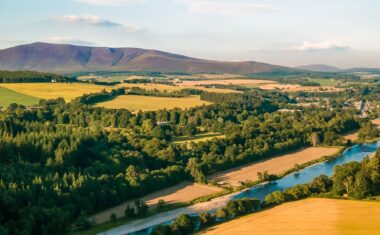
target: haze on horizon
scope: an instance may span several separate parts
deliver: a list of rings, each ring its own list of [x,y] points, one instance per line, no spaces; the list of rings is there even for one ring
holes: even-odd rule
[[[251,60],[289,66],[322,63],[343,68],[354,67],[380,67],[380,46],[377,41],[380,35],[380,2],[373,0],[358,1],[354,0],[301,0],[154,0],[1,0],[0,5],[0,49],[38,41],[43,42],[96,46],[149,48],[172,52],[205,59],[226,60],[232,61]]]

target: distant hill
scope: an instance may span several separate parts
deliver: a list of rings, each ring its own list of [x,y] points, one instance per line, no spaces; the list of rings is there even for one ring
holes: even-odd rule
[[[307,71],[322,72],[337,72],[341,71],[341,69],[336,67],[323,64],[311,64],[313,65],[308,65],[300,66],[296,67],[296,69],[307,70]]]
[[[150,50],[134,48],[122,48],[90,47],[58,44],[38,43],[32,43],[18,46],[6,49],[0,50],[0,69],[7,70],[28,70],[65,73],[78,72],[107,71],[146,71],[169,72],[187,72],[191,73],[204,72],[249,74],[253,73],[268,72],[277,69],[289,69],[284,67],[268,64],[251,61],[239,62],[225,62],[199,59],[155,50]]]

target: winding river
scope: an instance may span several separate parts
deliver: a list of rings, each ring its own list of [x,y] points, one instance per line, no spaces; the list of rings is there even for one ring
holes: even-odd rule
[[[140,235],[145,235],[150,234],[151,231],[156,225],[161,224],[169,223],[181,214],[183,213],[190,214],[197,214],[206,211],[211,211],[224,206],[229,200],[231,200],[245,197],[250,198],[256,198],[263,200],[265,196],[275,191],[286,189],[295,185],[309,182],[314,178],[322,174],[330,176],[333,174],[334,166],[353,161],[360,161],[367,156],[373,154],[380,146],[380,141],[376,141],[376,142],[364,144],[357,144],[346,150],[338,157],[325,162],[316,164],[294,173],[288,175],[276,181],[265,184],[258,185],[240,192],[214,199],[208,202],[201,203],[171,211],[165,212],[146,218],[129,223],[112,229],[99,234],[102,235],[123,235],[127,234]]]

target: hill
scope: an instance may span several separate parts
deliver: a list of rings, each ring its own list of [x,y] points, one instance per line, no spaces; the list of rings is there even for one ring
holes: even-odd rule
[[[228,62],[205,60],[154,50],[150,50],[135,48],[116,48],[79,46],[60,44],[36,43],[28,44],[0,50],[0,69],[9,70],[34,70],[38,71],[66,73],[77,72],[106,71],[146,71],[169,72],[188,72],[192,73],[205,72],[246,74],[271,71],[275,69],[283,69],[284,67],[251,61],[237,62]]]
[[[309,65],[299,66],[295,68],[297,69],[310,71],[319,72],[337,72],[341,70],[341,69],[336,67],[323,64],[311,64],[313,65]]]

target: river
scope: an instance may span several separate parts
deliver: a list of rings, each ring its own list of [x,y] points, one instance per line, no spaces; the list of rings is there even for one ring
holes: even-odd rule
[[[190,214],[197,214],[206,211],[211,211],[224,206],[229,200],[231,200],[245,197],[250,198],[256,198],[263,200],[265,196],[275,191],[282,190],[298,184],[308,183],[314,178],[322,174],[329,176],[333,175],[334,167],[352,161],[360,161],[367,156],[373,154],[380,146],[380,140],[372,143],[360,144],[355,145],[345,150],[342,155],[328,161],[316,164],[294,173],[288,175],[276,181],[265,184],[258,185],[240,192],[214,199],[208,202],[201,203],[167,212],[164,212],[144,219],[133,221],[130,223],[120,226],[99,234],[100,235],[123,235],[127,234],[140,235],[145,235],[150,234],[152,228],[159,224],[168,223],[183,213]]]

